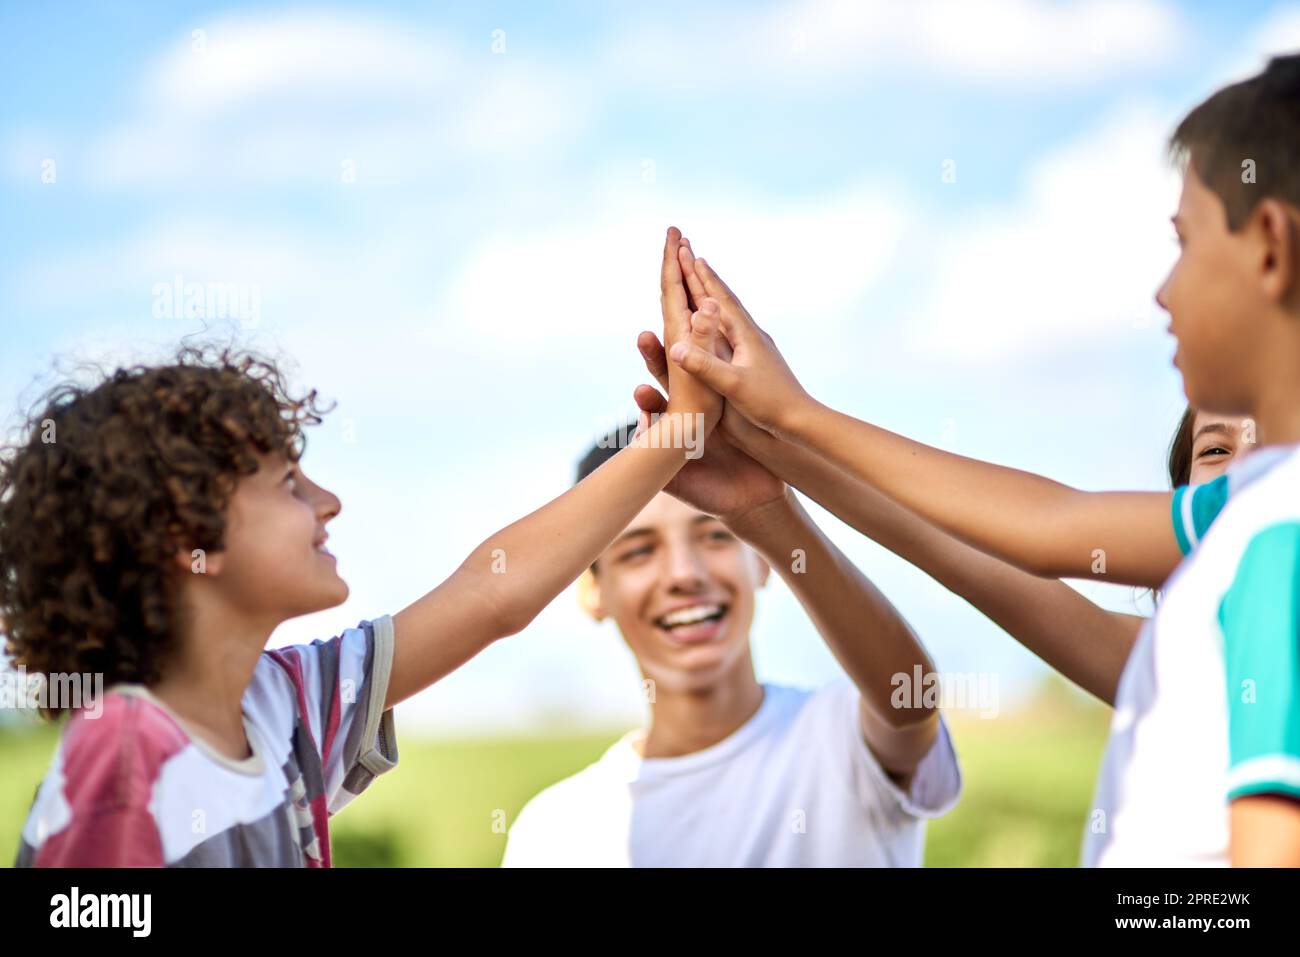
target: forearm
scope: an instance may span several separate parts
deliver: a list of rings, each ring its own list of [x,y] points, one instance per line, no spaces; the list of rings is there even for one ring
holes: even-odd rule
[[[551,502],[486,539],[467,560],[466,567],[481,580],[481,586],[502,613],[501,633],[509,635],[525,628],[556,595],[578,577],[672,477],[684,462],[685,451],[664,442],[662,447],[634,444],[623,450],[581,482]]]
[[[927,674],[935,667],[909,626],[888,600],[821,531],[789,492],[786,497],[730,523],[737,535],[754,547],[787,583],[852,681],[857,686],[868,709],[892,728],[905,728],[926,722],[936,710],[930,707],[896,708],[892,701],[896,674],[912,675],[918,665]]]
[[[1112,704],[1121,673],[1143,619],[1107,612],[1062,582],[1030,575],[959,541],[808,450],[755,430],[746,434],[745,449],[777,475],[853,527],[923,571],[951,591],[959,595],[1056,670],[1106,702]]]
[[[1182,559],[1169,517],[1169,493],[1086,493],[1037,475],[934,449],[815,403],[793,413],[781,430],[784,437],[818,455],[966,543],[1036,575],[1048,577],[1095,577],[1138,586],[1159,587]]]
[[[685,462],[685,450],[657,432],[672,428],[667,416],[574,487],[546,505],[485,539],[446,581],[395,616],[396,646],[389,702],[400,701],[449,673],[495,640],[521,631],[566,587],[584,571]]]

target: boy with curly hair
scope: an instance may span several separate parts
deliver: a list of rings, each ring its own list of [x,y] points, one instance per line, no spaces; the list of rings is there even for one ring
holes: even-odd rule
[[[446,581],[399,613],[366,621],[327,641],[265,651],[273,628],[290,618],[339,605],[349,593],[326,546],[328,524],[340,511],[340,501],[303,471],[304,428],[321,420],[316,393],[292,397],[274,363],[250,355],[186,350],[169,366],[120,369],[92,388],[62,385],[33,417],[23,440],[0,458],[0,615],[15,664],[36,675],[102,674],[108,688],[95,710],[73,709],[22,832],[19,866],[330,866],[329,818],[397,762],[391,708],[455,669],[496,639],[517,633],[585,569],[675,474],[721,416],[721,400],[681,374],[670,413],[575,488],[481,543]],[[686,336],[711,349],[712,338],[691,332],[685,298],[664,294],[665,336]],[[661,281],[668,292],[680,289],[677,230],[668,231]]]

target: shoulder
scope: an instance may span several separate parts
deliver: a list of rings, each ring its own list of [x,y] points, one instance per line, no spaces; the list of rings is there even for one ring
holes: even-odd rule
[[[577,772],[546,787],[527,801],[517,817],[516,826],[525,821],[540,823],[573,816],[581,817],[592,805],[600,802],[612,790],[617,788],[617,781],[606,764],[607,756],[601,758]]]
[[[775,685],[765,685],[765,692],[773,698],[775,709],[781,717],[790,722],[798,720],[817,721],[830,717],[838,717],[856,707],[859,696],[857,689],[848,678],[840,677],[813,689]]]
[[[393,640],[391,618],[385,616],[373,621],[362,621],[356,627],[345,629],[334,637],[278,647],[263,652],[254,673],[253,686],[267,686],[272,693],[310,696],[331,689],[340,681],[355,681],[358,676],[368,675],[379,657],[379,664],[387,667],[391,662]]]
[[[1300,453],[1274,449],[1263,449],[1254,453],[1243,462],[1239,470],[1230,471],[1227,476],[1232,488],[1231,500],[1225,508],[1220,524],[1235,528],[1248,536],[1258,529],[1287,519],[1300,520],[1300,498],[1296,494],[1297,483],[1300,479]]]
[[[627,765],[638,760],[629,743],[629,735],[622,738],[613,745],[598,759],[579,771],[544,788],[525,803],[509,831],[512,841],[521,835],[532,837],[563,827],[568,823],[589,821],[592,815],[607,809],[621,794],[627,794],[626,784],[632,774],[623,772]]]
[[[38,795],[38,804],[50,801],[68,813],[147,807],[163,766],[186,747],[189,739],[169,715],[145,698],[127,691],[110,690],[89,706],[73,714],[66,724],[54,761]]]
[[[375,631],[370,621],[365,621],[355,628],[346,629],[334,637],[281,646],[264,651],[257,662],[252,679],[245,695],[245,702],[258,710],[268,710],[277,714],[302,706],[307,707],[353,672],[353,665],[366,666],[375,640]]]
[[[547,787],[527,801],[510,825],[501,864],[504,868],[517,868],[561,866],[573,862],[581,847],[591,844],[576,839],[577,834],[590,836],[593,815],[608,809],[610,797],[598,784],[598,779],[592,772],[593,765]]]
[[[95,791],[118,798],[126,798],[136,785],[152,781],[164,763],[185,748],[189,738],[169,715],[146,698],[126,690],[110,690],[94,706],[81,709],[70,718],[64,733],[61,748],[64,774],[68,782],[67,790],[71,799],[79,791]]]

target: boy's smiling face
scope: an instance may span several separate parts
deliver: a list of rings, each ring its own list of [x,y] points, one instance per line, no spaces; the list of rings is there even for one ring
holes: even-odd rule
[[[260,455],[258,471],[240,480],[230,500],[226,516],[225,548],[207,561],[213,580],[229,602],[248,615],[277,622],[341,604],[348,596],[348,586],[338,574],[335,557],[326,549],[326,525],[341,511],[338,497],[308,479],[300,467],[281,452]]]
[[[651,501],[597,561],[595,573],[587,572],[579,593],[585,608],[598,620],[611,616],[637,659],[645,676],[661,687],[679,691],[701,690],[712,685],[749,656],[749,631],[754,611],[754,590],[766,582],[769,569],[760,557],[730,532],[723,523],[662,492]]]
[[[1259,280],[1257,264],[1258,245],[1251,236],[1249,223],[1236,233],[1229,229],[1225,207],[1217,195],[1203,184],[1190,162],[1186,168],[1178,210],[1173,219],[1180,246],[1180,256],[1155,297],[1158,303],[1170,316],[1169,330],[1178,341],[1174,362],[1182,373],[1186,395],[1195,407],[1229,415],[1252,413],[1260,335],[1256,320],[1270,305]]]

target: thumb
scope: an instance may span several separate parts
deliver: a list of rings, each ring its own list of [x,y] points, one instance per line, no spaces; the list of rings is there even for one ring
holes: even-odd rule
[[[723,309],[719,318],[719,326],[722,337],[733,349],[740,349],[746,346],[758,333],[757,328],[749,317],[732,309]]]
[[[718,355],[725,361],[730,362],[734,354],[734,349],[731,343],[721,331],[724,319],[722,310],[717,300],[706,298],[701,301],[700,309],[691,316],[691,341],[699,347]]]
[[[705,299],[700,308],[691,318],[690,330],[691,334],[690,339],[691,343],[709,352],[716,352],[715,342],[720,325],[720,312],[717,302],[711,299]]]
[[[739,376],[735,367],[718,357],[711,351],[707,351],[699,346],[689,342],[682,341],[673,345],[669,355],[673,362],[723,396],[728,396],[734,393],[739,384]]]

